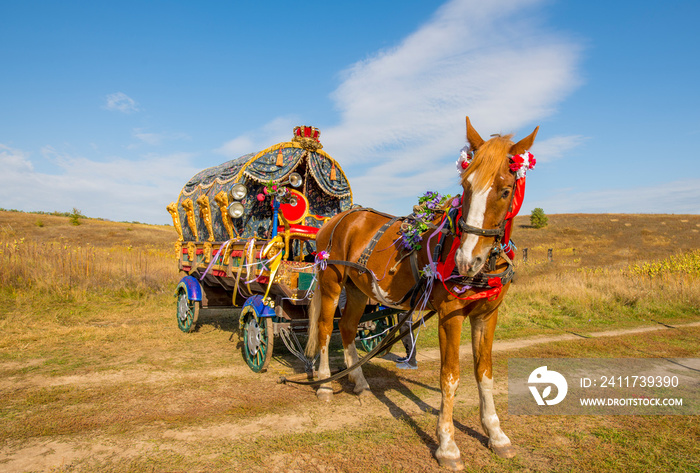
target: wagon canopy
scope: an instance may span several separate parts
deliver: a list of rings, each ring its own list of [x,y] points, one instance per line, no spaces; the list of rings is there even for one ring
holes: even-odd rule
[[[352,193],[348,180],[337,162],[323,150],[319,138],[321,133],[313,127],[296,127],[292,141],[279,143],[256,153],[251,153],[211,168],[206,169],[195,175],[183,188],[175,208],[169,207],[171,214],[175,211],[180,221],[183,241],[224,241],[234,238],[266,237],[272,222],[272,211],[269,201],[259,201],[256,197],[268,183],[284,184],[293,172],[299,173],[303,179],[302,186],[298,189],[308,200],[310,214],[329,217],[352,207]],[[231,220],[225,209],[233,200],[230,190],[236,184],[243,184],[247,189],[247,195],[241,202],[245,209],[243,217]],[[308,226],[320,226],[320,220],[310,217],[303,223]],[[210,232],[207,219],[212,227]]]

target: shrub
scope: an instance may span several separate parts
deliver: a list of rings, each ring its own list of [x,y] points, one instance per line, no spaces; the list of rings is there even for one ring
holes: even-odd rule
[[[80,210],[74,207],[69,215],[70,221],[72,225],[76,225],[76,226],[81,224],[80,219],[85,217],[81,212]]]
[[[548,225],[548,219],[544,212],[543,208],[535,208],[531,213],[530,219],[530,223],[532,227],[537,228],[542,228]]]

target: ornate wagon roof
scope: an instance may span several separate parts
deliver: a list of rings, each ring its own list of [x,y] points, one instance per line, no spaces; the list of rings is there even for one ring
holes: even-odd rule
[[[328,217],[352,207],[352,192],[347,178],[338,163],[323,150],[319,139],[320,133],[315,127],[296,127],[291,141],[279,143],[256,153],[250,153],[235,159],[199,172],[187,182],[180,193],[178,201],[172,203],[168,210],[173,216],[176,227],[180,221],[181,239],[188,241],[201,241],[205,237],[212,241],[224,241],[230,238],[245,238],[264,234],[272,219],[271,205],[256,198],[268,182],[286,184],[292,172],[298,172],[303,178],[303,186],[300,190],[307,200],[310,214]],[[225,210],[232,201],[231,189],[236,184],[245,185],[249,196],[238,202],[244,206],[243,216],[232,221]],[[317,227],[321,222],[309,216],[303,224]]]
[[[182,195],[187,196],[216,184],[222,185],[234,182],[239,182],[247,178],[260,183],[266,183],[270,181],[279,182],[285,179],[304,161],[308,162],[309,171],[322,191],[336,198],[344,198],[352,195],[349,183],[344,173],[336,161],[318,146],[314,150],[312,145],[302,141],[291,141],[279,143],[257,153],[251,153],[217,166],[206,169],[195,175],[183,188]]]

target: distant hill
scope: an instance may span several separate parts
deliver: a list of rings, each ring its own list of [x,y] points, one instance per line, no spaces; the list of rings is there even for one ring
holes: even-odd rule
[[[547,250],[552,248],[554,261],[559,263],[566,262],[565,266],[586,267],[623,267],[635,262],[663,259],[673,254],[700,248],[700,215],[638,214],[548,214],[549,222],[546,228],[536,229],[529,226],[529,215],[522,215],[516,218],[512,237],[518,248],[516,261],[521,261],[523,248],[528,248],[529,261],[533,262],[547,258]],[[177,239],[177,235],[172,225],[154,225],[103,221],[98,219],[82,218],[80,225],[72,225],[69,217],[9,211],[0,211],[0,240],[24,238],[38,242],[61,242],[73,245],[91,245],[97,247],[131,246],[135,248],[156,248],[169,250]]]
[[[72,245],[76,245],[100,247],[131,246],[135,248],[172,248],[173,243],[177,240],[177,233],[171,225],[152,225],[136,223],[112,222],[89,218],[80,218],[81,225],[72,225],[70,217],[9,211],[0,211],[0,239],[23,238],[41,243],[46,242],[60,242]]]
[[[659,260],[680,252],[700,249],[700,215],[644,214],[554,214],[548,216],[549,222],[546,228],[536,229],[529,226],[529,214],[516,217],[512,238],[518,247],[518,261],[522,256],[522,250],[527,247],[529,259],[541,260],[546,258],[548,249],[552,247],[554,262],[566,261],[578,267],[624,267],[632,263]]]

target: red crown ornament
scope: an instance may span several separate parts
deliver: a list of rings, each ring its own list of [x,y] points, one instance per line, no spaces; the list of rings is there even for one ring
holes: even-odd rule
[[[320,130],[314,127],[310,126],[298,126],[294,128],[294,138],[309,138],[313,139],[318,142],[320,142]]]
[[[292,141],[297,142],[306,150],[313,151],[323,148],[322,144],[320,142],[320,130],[311,126],[298,126],[294,128]]]

